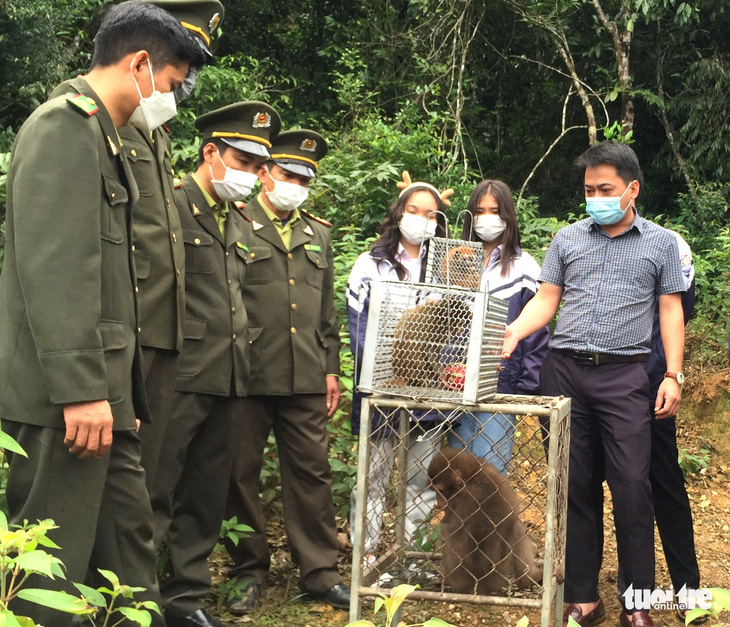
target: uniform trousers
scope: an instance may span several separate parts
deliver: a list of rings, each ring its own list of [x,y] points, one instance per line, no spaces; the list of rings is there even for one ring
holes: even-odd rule
[[[242,410],[242,398],[192,393],[174,392],[172,410],[150,496],[155,518],[155,545],[158,550],[167,536],[170,577],[160,587],[166,610],[179,615],[186,615],[202,607],[212,585],[207,559],[219,538],[224,513],[228,487],[226,479],[230,476],[233,452],[234,419]]]
[[[265,444],[272,428],[276,439],[280,469],[285,526],[294,561],[300,568],[300,586],[309,592],[323,593],[341,581],[337,568],[338,544],[331,490],[332,475],[328,457],[328,448],[326,395],[322,394],[301,394],[288,396],[250,396],[245,399],[240,418],[241,422],[227,504],[226,518],[237,517],[238,521],[249,525],[255,530],[250,537],[242,539],[237,546],[227,542],[226,546],[235,566],[229,573],[237,579],[264,585],[269,571],[270,558],[259,491],[259,481]]]
[[[571,406],[565,593],[566,603],[587,603],[598,601],[598,578],[601,562],[601,542],[596,500],[596,458],[603,454],[605,461],[605,475],[612,494],[619,564],[625,576],[619,596],[629,584],[635,589],[654,589],[654,556],[653,513],[649,469],[651,453],[651,437],[648,378],[643,363],[627,363],[590,366],[577,364],[569,357],[550,351],[541,368],[541,388],[544,394],[570,396]]]
[[[19,423],[4,419],[1,427],[27,451],[28,458],[8,452],[10,464],[7,487],[9,522],[14,524],[51,518],[59,528],[49,533],[49,538],[60,546],[60,550],[44,549],[59,556],[65,565],[67,580],[32,577],[25,586],[61,589],[78,596],[71,582],[84,582],[88,571],[96,573],[99,568],[114,571],[122,584],[143,587],[146,591],[135,593],[134,600],[152,600],[162,606],[157,582],[152,534],[152,514],[144,482],[144,472],[140,465],[140,440],[135,430],[114,431],[111,449],[104,457],[80,459],[70,453],[63,441],[66,430]],[[17,600],[10,607],[20,615],[30,616],[37,623],[54,627],[65,627],[71,624],[73,615]],[[163,617],[152,611],[152,626],[164,626]],[[137,624],[126,620],[125,625]]]
[[[151,490],[162,446],[168,420],[171,410],[176,378],[178,351],[142,346],[142,370],[146,394],[152,422],[141,424],[139,433],[142,447],[141,464],[146,474],[146,483],[148,490]]]

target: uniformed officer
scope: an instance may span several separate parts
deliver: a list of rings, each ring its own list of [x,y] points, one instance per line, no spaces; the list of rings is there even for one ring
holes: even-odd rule
[[[131,206],[139,195],[116,130],[131,121],[141,124],[175,113],[169,105],[170,92],[181,85],[190,68],[203,65],[203,54],[188,32],[168,13],[147,3],[127,2],[111,7],[99,28],[89,74],[74,83],[76,91],[42,104],[21,128],[14,146],[8,181],[5,259],[0,282],[0,413],[4,427],[27,451],[28,459],[10,453],[7,498],[11,525],[51,517],[59,527],[50,537],[62,548],[57,553],[65,564],[67,581],[83,581],[88,569],[108,568],[112,561],[122,584],[147,588],[136,596],[159,600],[152,540],[152,515],[145,491],[135,419],[149,419],[140,372],[131,241]],[[17,610],[41,624],[62,627],[71,623],[71,615],[21,602]],[[77,591],[62,579],[43,579],[42,585]],[[164,624],[160,616],[152,613],[153,624]]]
[[[182,334],[184,315],[184,250],[179,217],[174,201],[169,132],[163,124],[149,131],[130,124],[118,130],[123,150],[129,162],[139,190],[139,198],[133,208],[133,239],[140,321],[139,325],[142,350],[142,370],[152,421],[141,425],[139,434],[142,448],[141,462],[146,474],[146,486],[151,487],[170,410],[175,381],[178,354],[182,347]],[[214,33],[223,18],[223,5],[217,0],[151,0],[150,3],[169,11],[193,36],[209,63],[213,58],[211,50]],[[183,83],[174,93],[178,102],[188,96],[194,85],[197,68],[191,67]],[[51,98],[74,91],[79,78],[62,83],[53,91]]]
[[[250,249],[242,242],[246,221],[232,203],[247,197],[257,181],[257,170],[268,157],[271,140],[280,131],[280,117],[268,104],[251,101],[230,105],[201,116],[195,124],[203,136],[197,171],[184,179],[177,195],[185,250],[187,286],[184,343],[178,369],[176,390],[151,494],[155,520],[155,537],[158,548],[167,532],[170,576],[161,587],[168,627],[223,625],[202,609],[211,584],[207,558],[217,542],[224,513],[233,452],[232,441],[233,419],[241,413],[248,382],[248,352],[247,317],[241,285]]]
[[[328,148],[320,134],[309,130],[293,130],[282,133],[275,139],[270,160],[258,171],[263,191],[243,209],[247,219],[244,240],[249,249],[242,293],[249,316],[251,373],[242,416],[241,437],[237,445],[226,517],[234,516],[253,527],[254,534],[227,548],[236,566],[230,574],[248,583],[242,598],[228,606],[234,614],[250,613],[259,597],[269,568],[269,554],[258,488],[264,446],[272,427],[276,438],[281,471],[284,515],[293,557],[300,569],[300,587],[314,597],[339,607],[349,607],[349,589],[343,584],[337,570],[338,549],[332,498],[326,424],[338,405],[339,342],[333,298],[333,257],[328,224],[298,208],[308,197],[309,184]]]

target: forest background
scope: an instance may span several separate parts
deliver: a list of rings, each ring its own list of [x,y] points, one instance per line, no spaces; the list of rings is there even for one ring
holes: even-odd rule
[[[170,123],[174,168],[179,176],[195,168],[197,147],[195,115],[244,99],[264,99],[280,112],[285,128],[311,127],[326,135],[331,150],[322,163],[306,208],[332,222],[337,300],[343,340],[343,389],[352,389],[352,364],[347,345],[345,285],[353,261],[369,245],[397,191],[395,186],[404,168],[416,179],[455,189],[449,216],[454,226],[473,186],[483,178],[500,178],[511,186],[517,198],[523,248],[541,259],[556,229],[583,214],[582,181],[572,162],[590,144],[605,138],[631,142],[643,166],[646,182],[638,202],[643,215],[680,232],[694,250],[698,303],[687,340],[688,389],[697,401],[713,401],[727,386],[728,297],[730,289],[730,7],[725,0],[325,0],[225,2],[226,13],[218,39],[216,64],[201,70],[192,96],[181,104],[177,118]],[[95,30],[108,3],[101,0],[0,0],[0,209],[4,218],[5,181],[12,142],[25,117],[46,99],[56,84],[88,69]],[[335,497],[340,515],[345,515],[354,478],[353,442],[349,432],[349,396],[346,392],[331,426]],[[273,447],[262,476],[266,500],[275,507],[279,500]]]

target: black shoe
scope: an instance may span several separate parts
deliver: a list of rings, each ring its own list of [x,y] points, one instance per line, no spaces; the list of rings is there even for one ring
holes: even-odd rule
[[[227,607],[230,612],[235,615],[244,615],[250,613],[254,608],[262,593],[262,585],[255,583],[249,583],[242,591],[242,597],[229,602]]]
[[[339,583],[322,593],[316,593],[309,591],[304,591],[307,596],[315,600],[324,602],[338,608],[349,609],[350,605],[350,588],[343,583]]]
[[[182,616],[173,614],[165,610],[165,620],[167,627],[225,627],[225,624],[212,616],[207,611],[199,609],[186,616]]]

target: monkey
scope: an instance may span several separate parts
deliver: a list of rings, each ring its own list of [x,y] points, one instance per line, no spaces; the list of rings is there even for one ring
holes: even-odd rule
[[[394,335],[392,357],[392,363],[395,379],[388,382],[392,386],[436,387],[443,384],[445,366],[444,357],[460,352],[455,344],[471,324],[472,312],[467,303],[457,298],[446,297],[421,304],[405,312],[397,324]]]
[[[481,282],[481,273],[483,262],[477,250],[469,246],[461,245],[452,248],[447,252],[442,261],[440,269],[442,282],[447,284],[456,285],[474,290],[479,289]]]
[[[518,498],[507,479],[492,466],[466,450],[449,447],[438,452],[429,464],[428,474],[437,495],[437,506],[446,510],[440,527],[443,546],[442,573],[444,583],[456,592],[471,594],[491,594],[512,583],[521,589],[542,581],[542,567],[536,563],[537,545],[516,513],[519,506]]]

